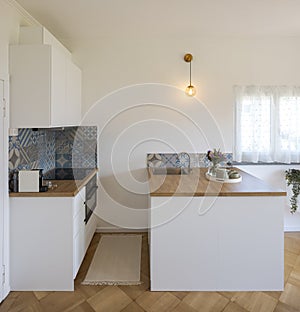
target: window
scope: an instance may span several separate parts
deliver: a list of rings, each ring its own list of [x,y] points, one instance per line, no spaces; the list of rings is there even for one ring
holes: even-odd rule
[[[263,162],[280,162],[287,163],[300,161],[300,87],[265,87],[247,86],[245,87],[235,87],[236,104],[235,111],[235,138],[234,159],[238,161]]]

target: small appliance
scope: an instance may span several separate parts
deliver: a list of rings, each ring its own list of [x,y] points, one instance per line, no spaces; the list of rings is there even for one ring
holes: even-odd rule
[[[20,170],[19,173],[19,192],[40,192],[43,182],[43,176],[42,169],[34,169],[30,170]]]

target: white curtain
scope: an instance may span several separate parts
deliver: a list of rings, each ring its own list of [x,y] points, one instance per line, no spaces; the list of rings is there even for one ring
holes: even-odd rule
[[[257,162],[277,162],[288,163],[295,162],[299,163],[300,159],[300,87],[294,86],[282,86],[278,87],[272,86],[235,86],[235,137],[234,160],[238,161]]]

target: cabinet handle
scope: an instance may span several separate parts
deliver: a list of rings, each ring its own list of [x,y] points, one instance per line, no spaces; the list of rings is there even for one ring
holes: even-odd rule
[[[3,100],[3,118],[6,118],[6,99],[5,98],[1,99]]]

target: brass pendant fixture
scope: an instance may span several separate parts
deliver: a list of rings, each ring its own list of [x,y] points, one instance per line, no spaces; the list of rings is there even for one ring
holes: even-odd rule
[[[188,86],[187,86],[185,91],[187,95],[192,96],[194,96],[196,93],[196,89],[191,83],[191,63],[193,59],[193,58],[192,54],[188,53],[189,54],[185,54],[184,59],[184,61],[189,63],[190,65],[190,82]]]

